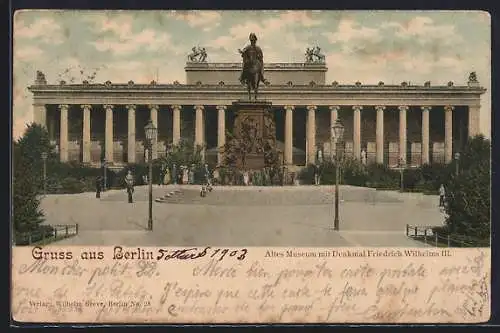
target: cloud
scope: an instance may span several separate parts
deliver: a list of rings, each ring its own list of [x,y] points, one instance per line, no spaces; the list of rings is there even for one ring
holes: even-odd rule
[[[259,39],[258,44],[264,49],[266,61],[284,61],[282,54],[281,59],[271,60],[277,58],[272,50],[281,50],[286,57],[290,58],[290,51],[299,50],[301,57],[308,44],[306,38],[311,32],[306,30],[299,35],[291,30],[300,27],[310,27],[319,25],[323,22],[318,19],[314,19],[310,12],[306,11],[277,11],[278,15],[258,21],[259,20],[248,20],[244,22],[233,25],[228,30],[230,34],[220,36],[207,43],[212,46],[216,51],[227,51],[226,56],[234,56],[236,49],[241,48],[248,43],[248,39],[250,32],[255,33]],[[287,59],[292,61],[293,59]]]
[[[416,39],[421,44],[426,44],[431,42],[437,40],[445,44],[455,44],[464,40],[457,32],[454,25],[436,25],[430,17],[417,16],[404,23],[394,22],[388,22],[381,25],[382,28],[390,29],[391,28],[395,29],[395,36],[404,39]]]
[[[172,11],[167,15],[177,20],[184,21],[191,27],[204,27],[203,31],[209,31],[215,26],[219,26],[222,17],[220,13],[215,11]]]
[[[121,56],[128,55],[140,51],[151,51],[170,50],[176,52],[180,52],[179,48],[173,45],[171,35],[151,28],[146,28],[138,32],[133,31],[134,16],[126,14],[119,15],[101,14],[90,15],[84,16],[83,21],[90,22],[93,26],[92,31],[99,36],[93,41],[89,41],[89,44],[93,45],[97,51],[104,52],[111,51],[114,55]]]
[[[26,62],[30,61],[37,60],[44,55],[44,51],[40,48],[36,46],[28,45],[27,46],[23,46],[15,47],[14,50],[14,55],[13,59],[15,63],[20,62]]]
[[[329,32],[323,33],[330,43],[347,42],[354,40],[379,40],[383,37],[381,37],[378,29],[361,26],[358,23],[351,19],[343,19],[338,23],[337,31],[333,33]]]
[[[171,40],[171,35],[166,33],[159,33],[151,29],[147,29],[135,34],[127,34],[117,38],[103,38],[90,42],[98,51],[109,51],[117,55],[125,55],[139,51],[157,51],[169,49],[175,49],[176,52],[178,49],[173,46]]]
[[[22,20],[15,20],[13,37],[15,38],[37,39],[49,44],[59,44],[63,43],[63,37],[61,31],[61,26],[57,23],[51,18],[39,18],[31,24],[26,26]]]

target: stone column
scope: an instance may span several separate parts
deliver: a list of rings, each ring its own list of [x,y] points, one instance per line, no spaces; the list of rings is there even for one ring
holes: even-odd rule
[[[334,145],[330,147],[330,158],[334,158],[332,157],[335,156],[336,152],[336,146],[337,140],[335,137],[335,132],[334,134],[333,126],[338,118],[338,110],[341,108],[338,106],[331,106],[329,107],[330,111],[330,142],[331,146],[332,144]]]
[[[180,112],[181,106],[177,105],[172,105],[173,115],[173,143],[174,145],[178,145],[180,141],[181,135],[181,125]]]
[[[361,106],[353,106],[354,113],[353,116],[353,154],[354,158],[359,160],[361,157],[361,111],[363,107]]]
[[[127,137],[128,141],[127,147],[128,147],[127,153],[128,157],[127,162],[130,163],[135,163],[136,159],[136,112],[135,114],[136,109],[136,105],[127,105],[128,113],[128,133]]]
[[[195,118],[196,116],[195,123],[195,145],[198,145],[203,147],[202,154],[202,159],[204,160],[205,151],[204,146],[204,125],[203,116],[204,106],[200,105],[196,105],[195,107],[196,113]]]
[[[33,104],[33,120],[34,122],[47,128],[47,109],[45,104]]]
[[[68,108],[69,108],[67,104],[61,104],[60,106],[59,104],[60,114],[60,161],[63,162],[67,162],[68,160]]]
[[[316,135],[316,129],[315,114],[317,106],[312,105],[307,107],[308,112],[307,123],[307,164],[314,164],[316,155],[316,145],[315,141]]]
[[[449,105],[444,107],[445,113],[445,142],[444,149],[445,159],[445,163],[449,163],[452,161],[453,157],[453,152],[452,148],[453,140],[453,134],[452,129],[453,123],[452,119],[454,107]]]
[[[82,152],[83,150],[82,163],[91,163],[91,105],[81,105],[83,112],[83,137],[82,139],[83,143],[83,147]]]
[[[149,105],[150,113],[150,120],[151,118],[153,124],[156,128],[157,129],[156,133],[156,137],[153,139],[152,146],[152,158],[153,160],[157,159],[158,155],[158,135],[159,131],[158,122],[158,112],[159,106],[157,105]]]
[[[221,165],[225,162],[223,160],[224,156],[221,150],[223,148],[226,142],[225,118],[225,114],[226,106],[224,105],[219,105],[218,107],[217,105],[218,115],[218,133],[217,142],[218,148],[218,164]]]
[[[468,108],[468,136],[471,137],[480,134],[480,104],[478,103],[479,104],[469,105]]]
[[[290,105],[285,105],[285,122],[284,155],[284,163],[287,165],[293,165],[293,114],[294,106]]]
[[[381,164],[385,163],[384,162],[384,114],[385,106],[377,106],[375,107],[376,111],[376,163]]]
[[[429,134],[430,130],[429,117],[429,113],[432,107],[428,106],[423,106],[421,107],[422,111],[422,165],[426,164],[430,164],[430,143]]]
[[[398,109],[400,110],[399,119],[399,158],[403,160],[404,163],[406,163],[407,147],[407,112],[409,108],[408,106],[399,106]]]
[[[112,163],[114,158],[113,155],[113,148],[114,150],[113,143],[113,105],[104,105],[105,111],[106,109],[105,131],[105,157],[107,162]]]

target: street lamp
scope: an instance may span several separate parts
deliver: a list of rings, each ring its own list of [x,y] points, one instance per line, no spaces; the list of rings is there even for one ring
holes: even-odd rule
[[[458,151],[457,154],[456,152],[454,156],[455,162],[455,171],[457,177],[459,173],[459,164],[460,154]]]
[[[334,230],[339,231],[339,189],[340,169],[340,165],[341,159],[338,147],[341,142],[342,142],[343,138],[344,131],[344,127],[341,122],[337,119],[335,123],[332,127],[333,135],[335,139],[336,143],[335,151],[336,165],[336,172],[335,195],[335,209],[334,226]]]
[[[105,192],[107,188],[107,167],[108,163],[107,163],[106,159],[103,159],[102,163],[103,171],[104,182],[103,187],[103,192]]]
[[[46,178],[46,162],[48,155],[48,153],[46,152],[42,152],[41,155],[41,157],[43,161],[43,186],[44,194],[46,194],[47,193],[46,188],[47,183]]]
[[[404,174],[405,162],[404,158],[400,157],[399,161],[400,177],[400,192],[404,192]]]
[[[149,189],[149,209],[148,226],[148,230],[153,230],[152,209],[152,151],[153,141],[155,138],[157,129],[154,125],[150,119],[146,125],[144,129],[145,129],[145,133],[148,149],[149,176],[148,179],[149,185],[148,183]]]

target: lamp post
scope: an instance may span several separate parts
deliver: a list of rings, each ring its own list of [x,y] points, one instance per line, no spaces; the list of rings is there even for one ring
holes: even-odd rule
[[[335,192],[335,207],[334,226],[334,230],[339,231],[339,191],[340,169],[340,163],[341,159],[339,150],[338,148],[339,144],[343,139],[344,127],[341,122],[337,119],[335,123],[332,127],[333,135],[335,139],[336,144],[335,151],[336,169]]]
[[[457,177],[459,174],[459,164],[460,154],[458,151],[457,154],[456,152],[454,156],[455,162],[455,173]]]
[[[403,158],[400,158],[399,160],[400,178],[400,192],[403,192],[404,190],[404,174],[405,162]]]
[[[154,125],[150,119],[145,127],[145,134],[147,142],[148,148],[148,153],[149,175],[148,179],[149,195],[149,204],[148,225],[148,230],[153,230],[152,209],[152,151],[153,141],[156,136],[157,129]]]
[[[281,186],[284,186],[285,182],[285,169],[284,156],[284,152],[282,151],[280,151],[280,155],[281,169]]]
[[[107,164],[108,166],[106,159],[103,159],[102,163],[103,171],[104,184],[103,185],[103,192],[105,192],[107,188]]]
[[[41,157],[43,161],[43,186],[44,194],[46,194],[47,193],[46,188],[47,183],[46,178],[46,163],[48,155],[47,152],[42,152],[41,155]]]

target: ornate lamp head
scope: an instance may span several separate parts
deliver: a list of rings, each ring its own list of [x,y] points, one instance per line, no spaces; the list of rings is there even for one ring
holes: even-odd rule
[[[344,132],[344,127],[340,121],[341,120],[337,119],[332,127],[333,128],[334,136],[338,141],[342,141]]]
[[[146,139],[151,142],[155,137],[157,129],[154,125],[150,119],[145,127],[145,131]]]

